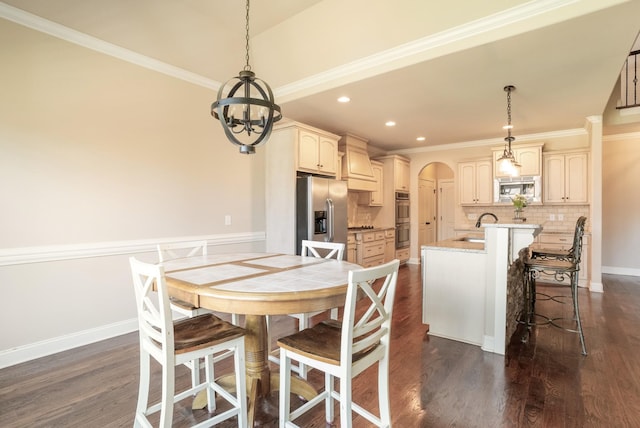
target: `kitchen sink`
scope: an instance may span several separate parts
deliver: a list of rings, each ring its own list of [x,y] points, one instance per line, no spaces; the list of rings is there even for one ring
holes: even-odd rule
[[[474,237],[464,237],[456,239],[457,241],[461,241],[473,243],[480,243],[484,244],[485,243],[485,239],[484,238]]]

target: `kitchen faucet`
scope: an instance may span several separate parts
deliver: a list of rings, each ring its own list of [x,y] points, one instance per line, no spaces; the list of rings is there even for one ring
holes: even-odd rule
[[[498,219],[496,215],[492,213],[488,212],[484,212],[486,213],[481,214],[478,219],[475,225],[476,228],[480,228],[483,217],[487,215],[492,216],[495,220],[496,224],[498,221]]]

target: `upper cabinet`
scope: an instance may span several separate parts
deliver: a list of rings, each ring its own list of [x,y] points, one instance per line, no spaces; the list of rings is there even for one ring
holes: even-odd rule
[[[338,139],[305,129],[298,129],[298,146],[297,169],[301,171],[326,175],[331,176],[336,176],[338,169]]]
[[[542,148],[545,143],[535,143],[537,144],[516,145],[512,145],[512,151],[517,162],[521,165],[520,174],[522,176],[540,176],[542,173]],[[504,152],[504,147],[493,147],[494,171],[494,178],[500,178],[509,177],[509,175],[505,175],[498,171],[496,167],[498,158],[502,156]]]
[[[477,160],[479,161],[462,162],[458,164],[458,173],[460,205],[488,205],[492,204],[493,165],[491,160]]]
[[[383,170],[383,163],[373,160],[372,160],[371,165],[372,170],[375,181],[375,190],[368,192],[360,192],[359,194],[358,203],[362,205],[375,206],[383,206],[383,189],[384,185]]]
[[[544,183],[543,202],[546,204],[584,204],[588,203],[588,152],[558,152],[556,153],[545,153],[543,157],[544,163],[543,179]]]
[[[395,190],[401,192],[409,192],[410,170],[410,165],[409,160],[399,157],[394,157],[394,176]]]
[[[331,177],[336,176],[339,163],[337,148],[339,136],[327,132],[295,121],[284,120],[276,123],[268,142],[264,145],[265,161],[265,204],[266,239],[265,250],[271,252],[294,254],[296,250],[296,207],[295,200],[297,171],[320,174]]]

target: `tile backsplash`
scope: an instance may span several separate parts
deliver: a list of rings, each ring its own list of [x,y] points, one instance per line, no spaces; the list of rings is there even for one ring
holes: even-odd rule
[[[573,231],[577,220],[581,216],[586,216],[587,220],[586,229],[590,229],[589,216],[589,205],[530,205],[524,208],[523,216],[526,218],[526,223],[541,224],[544,231]],[[464,216],[456,227],[460,229],[475,228],[475,224],[477,217],[486,212],[490,212],[494,214],[498,217],[500,223],[513,223],[514,211],[513,206],[508,206],[461,207],[464,214]],[[492,217],[485,217],[483,221],[493,222]]]

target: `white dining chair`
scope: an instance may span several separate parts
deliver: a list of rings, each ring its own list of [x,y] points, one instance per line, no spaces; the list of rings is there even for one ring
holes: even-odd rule
[[[207,255],[208,242],[205,240],[188,242],[166,243],[157,245],[158,257],[160,263],[170,260],[186,257],[191,257],[199,255],[203,256]],[[172,311],[189,318],[213,312],[205,308],[196,307],[187,302],[170,297],[170,306]],[[200,384],[200,375],[202,363],[199,359],[185,364],[191,371],[192,386]],[[216,356],[214,361],[217,362],[233,354],[230,352],[226,352]],[[237,314],[232,314],[231,318],[233,325],[239,325],[239,318]]]
[[[362,416],[377,427],[391,427],[389,399],[389,348],[392,316],[399,264],[397,259],[385,264],[349,272],[349,281],[342,322],[334,320],[323,321],[310,328],[279,339],[280,355],[280,427],[297,427],[292,421],[324,400],[326,424],[332,424],[334,417],[334,399],[340,403],[340,428],[352,427],[352,410]],[[290,408],[291,366],[292,360],[325,372],[325,390],[292,412]],[[352,400],[352,379],[377,362],[378,368],[378,416]],[[339,392],[334,389],[334,377],[340,380]]]
[[[340,261],[344,259],[345,243],[304,240],[301,240],[301,255],[327,259],[334,258]],[[315,316],[326,311],[318,311],[309,313],[288,314],[288,316],[298,319],[298,330],[300,331],[310,327],[311,319]],[[293,369],[303,379],[307,379],[307,368],[303,363],[298,366],[294,366]],[[334,320],[338,318],[338,308],[332,308],[330,311],[330,318]],[[278,356],[270,354],[268,359],[278,365],[280,361]]]
[[[237,417],[238,426],[247,427],[247,420],[244,330],[209,313],[173,322],[163,266],[141,262],[131,256],[130,264],[135,292],[140,344],[140,382],[134,422],[135,427],[152,427],[147,416],[160,411],[160,427],[168,427],[172,425],[174,403],[193,395],[202,390],[206,390],[208,412],[213,413],[216,409],[216,395],[220,396],[231,404],[232,408],[211,417],[196,426],[203,427],[212,426],[232,417]],[[177,394],[175,390],[175,366],[201,358],[205,359],[205,381]],[[227,351],[233,351],[236,388],[235,396],[216,383],[214,372],[214,354]],[[151,358],[155,359],[162,367],[162,398],[160,402],[149,405]]]

